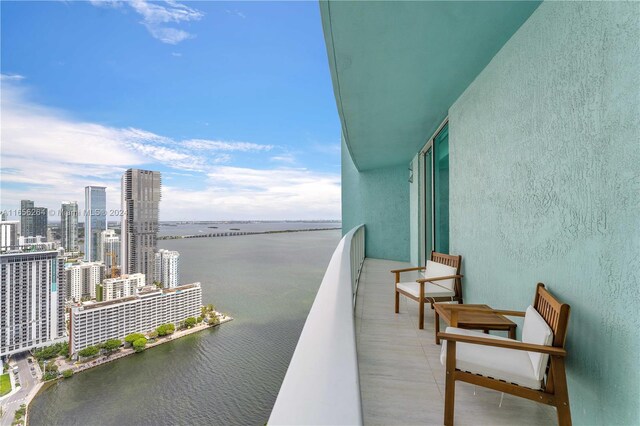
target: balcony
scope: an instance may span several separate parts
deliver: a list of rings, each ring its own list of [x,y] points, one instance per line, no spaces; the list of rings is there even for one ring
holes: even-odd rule
[[[444,403],[444,368],[440,362],[440,346],[435,344],[433,314],[427,311],[424,330],[418,330],[418,305],[401,297],[400,314],[394,314],[393,277],[389,270],[410,266],[406,263],[385,260],[364,258],[364,227],[358,227],[347,234],[336,249],[302,333],[270,418],[269,424],[424,424],[435,425],[443,423]],[[554,408],[458,381],[456,388],[456,424],[556,425],[556,416]]]
[[[355,319],[358,364],[364,424],[423,424],[435,425],[443,423],[445,370],[440,361],[440,346],[434,343],[434,319],[432,311],[426,310],[424,330],[418,330],[418,304],[401,296],[400,314],[395,314],[393,307],[394,290],[391,269],[410,267],[407,263],[376,259],[366,259],[361,275],[355,310]],[[509,395],[464,383],[456,382],[456,425],[472,424],[513,425],[557,425],[554,408]]]

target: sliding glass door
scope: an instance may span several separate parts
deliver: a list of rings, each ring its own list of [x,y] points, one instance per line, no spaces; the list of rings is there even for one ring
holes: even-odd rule
[[[425,261],[429,259],[432,250],[443,253],[449,253],[449,159],[448,124],[445,124],[428,144],[424,152],[424,203],[425,257]]]

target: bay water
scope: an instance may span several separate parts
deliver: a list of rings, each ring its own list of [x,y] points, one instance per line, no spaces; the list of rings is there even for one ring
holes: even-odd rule
[[[264,425],[267,421],[306,318],[331,256],[341,236],[341,230],[320,231],[226,237],[165,240],[159,242],[159,247],[180,251],[180,283],[202,282],[203,303],[213,303],[217,309],[232,316],[235,320],[93,369],[57,383],[42,392],[31,404],[29,414],[30,426],[49,425]],[[165,231],[165,235],[183,235],[193,232],[193,226],[179,225],[171,231]]]

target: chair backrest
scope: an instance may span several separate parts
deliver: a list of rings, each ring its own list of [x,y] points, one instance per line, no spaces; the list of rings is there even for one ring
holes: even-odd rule
[[[456,274],[460,275],[461,261],[462,256],[458,255],[450,255],[432,251],[431,254],[431,261],[447,265],[448,266],[456,268]],[[455,280],[455,292],[457,296],[462,297],[461,279],[457,278]]]
[[[534,300],[533,306],[546,322],[552,330],[554,335],[552,345],[555,347],[564,347],[570,310],[570,305],[559,302],[546,288],[543,283],[538,283]]]

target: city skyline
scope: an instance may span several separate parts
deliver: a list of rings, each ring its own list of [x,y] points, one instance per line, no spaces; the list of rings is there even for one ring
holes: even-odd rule
[[[85,209],[80,191],[86,186],[106,186],[108,208],[119,208],[119,176],[128,168],[158,169],[165,178],[164,196],[168,203],[159,220],[238,220],[337,219],[340,215],[340,128],[332,89],[316,3],[281,5],[206,3],[188,4],[139,2],[116,5],[81,3],[2,3],[2,129],[3,149],[1,210],[17,209],[20,199],[37,199],[41,206],[58,210],[62,200],[79,200],[79,211]],[[168,25],[152,21],[155,11],[173,17]],[[39,55],[20,55],[36,46]],[[50,216],[50,222],[59,222],[59,216]],[[56,21],[55,29],[43,23]]]

